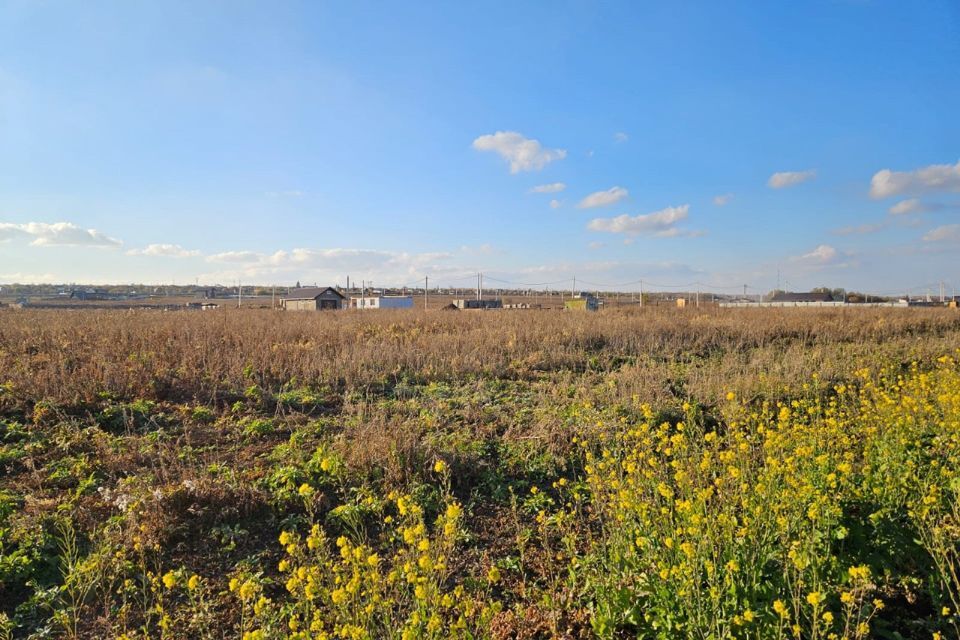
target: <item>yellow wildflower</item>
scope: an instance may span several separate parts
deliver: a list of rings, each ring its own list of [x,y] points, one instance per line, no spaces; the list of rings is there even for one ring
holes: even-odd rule
[[[173,589],[177,584],[178,580],[176,574],[172,571],[168,571],[162,578],[163,583],[165,587],[169,589]]]

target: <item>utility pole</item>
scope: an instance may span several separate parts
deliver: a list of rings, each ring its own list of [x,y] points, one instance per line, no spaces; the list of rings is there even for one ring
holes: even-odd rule
[[[428,292],[429,280],[428,276],[425,276],[424,299],[424,310],[428,309]]]
[[[695,301],[696,299],[695,305],[698,309],[699,307],[700,290],[698,286],[698,288],[696,292],[696,296]]]
[[[275,300],[276,286],[275,284],[271,286],[273,287],[272,288],[271,309],[275,309]]]
[[[745,283],[743,286],[743,296],[745,300],[747,297],[747,286]],[[778,276],[778,286],[779,284],[779,274]]]
[[[573,279],[573,286],[571,292],[571,297],[574,297],[576,294],[576,278],[574,274]]]
[[[240,280],[238,278],[238,309],[240,309],[242,305],[242,285]]]
[[[641,278],[639,285],[639,305],[641,309],[643,306],[643,282]]]

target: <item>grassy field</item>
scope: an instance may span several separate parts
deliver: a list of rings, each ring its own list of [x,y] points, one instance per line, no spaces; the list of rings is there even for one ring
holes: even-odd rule
[[[0,310],[0,636],[112,638],[782,638],[959,638],[960,595],[960,315],[951,309],[743,310],[647,308],[586,314],[551,312],[349,312],[337,313]]]

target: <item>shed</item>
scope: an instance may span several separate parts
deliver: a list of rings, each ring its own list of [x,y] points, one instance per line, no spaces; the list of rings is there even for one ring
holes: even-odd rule
[[[289,310],[307,311],[326,310],[334,310],[343,309],[347,298],[333,287],[320,288],[316,287],[306,287],[291,290],[289,294],[281,299],[282,309]]]
[[[574,298],[564,301],[564,310],[583,311],[597,311],[599,307],[599,300],[591,294],[583,292],[576,295]]]
[[[355,297],[350,300],[350,307],[361,309],[409,309],[414,307],[414,301],[412,296],[404,296],[400,295],[394,296],[381,295],[375,296]]]
[[[477,309],[481,310],[492,309],[498,309],[502,308],[502,301],[497,299],[456,299],[453,304],[459,309]]]

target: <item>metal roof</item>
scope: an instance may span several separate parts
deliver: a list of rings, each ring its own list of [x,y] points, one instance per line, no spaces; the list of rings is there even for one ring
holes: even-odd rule
[[[333,287],[304,287],[291,290],[289,294],[284,297],[287,300],[298,300],[315,299],[328,292],[332,292],[342,300],[347,298]]]

